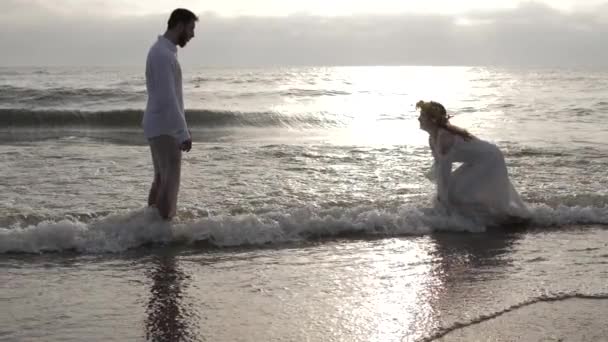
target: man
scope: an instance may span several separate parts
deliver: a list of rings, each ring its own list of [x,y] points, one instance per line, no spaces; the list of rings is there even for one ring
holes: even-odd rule
[[[182,80],[181,69],[177,59],[177,45],[183,48],[194,36],[195,22],[199,20],[196,15],[187,9],[175,9],[170,16],[166,32],[153,44],[148,53],[146,65],[146,83],[148,98],[146,109],[143,118],[144,135],[148,139],[151,151],[154,168],[154,179],[149,193],[148,206],[155,206],[163,219],[168,220],[175,216],[180,180],[182,151],[190,151],[192,144],[192,139],[185,118],[182,90]]]

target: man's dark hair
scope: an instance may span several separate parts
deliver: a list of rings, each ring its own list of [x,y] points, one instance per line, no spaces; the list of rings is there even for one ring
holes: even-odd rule
[[[192,12],[186,9],[178,8],[173,11],[170,16],[168,22],[168,29],[172,29],[180,23],[187,24],[193,21],[198,21],[198,17]]]

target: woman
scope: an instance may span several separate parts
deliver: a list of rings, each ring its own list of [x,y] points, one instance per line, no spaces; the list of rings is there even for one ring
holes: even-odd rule
[[[451,124],[445,109],[441,103],[420,101],[416,105],[416,109],[420,109],[419,123],[421,129],[429,133],[429,143],[434,160],[430,178],[437,183],[437,201],[451,213],[455,212],[461,215],[469,217],[486,225],[500,225],[526,222],[531,217],[528,210],[508,178],[508,173],[502,152],[495,145],[477,138],[465,130]],[[452,166],[455,161],[463,164],[452,172]]]

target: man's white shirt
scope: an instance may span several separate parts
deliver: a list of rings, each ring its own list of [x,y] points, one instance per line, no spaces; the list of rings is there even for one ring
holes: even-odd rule
[[[190,138],[184,112],[183,94],[181,68],[177,59],[177,46],[161,35],[149,50],[146,63],[146,85],[148,97],[147,103],[143,118],[144,135],[148,139],[162,135],[169,135],[175,137],[179,144]]]

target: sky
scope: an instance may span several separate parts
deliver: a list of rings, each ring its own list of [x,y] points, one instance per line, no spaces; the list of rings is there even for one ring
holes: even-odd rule
[[[183,64],[202,66],[368,65],[480,65],[531,66],[608,66],[608,2],[589,0],[516,1],[512,0],[373,0],[225,0],[219,1],[183,0],[1,0],[0,5],[0,66],[27,65],[45,66],[52,65],[140,65],[144,63],[147,51],[158,35],[163,33],[169,13],[175,7],[189,8],[200,16],[195,37],[179,54]]]

